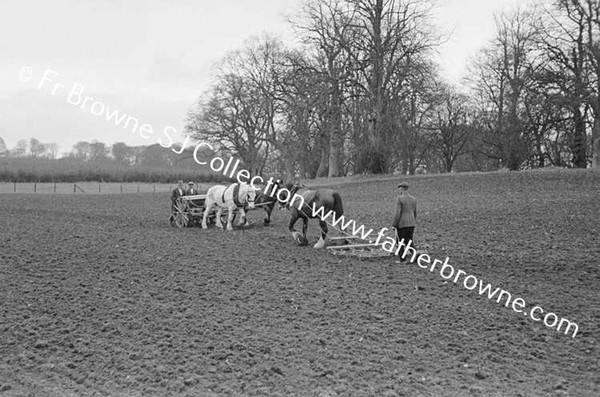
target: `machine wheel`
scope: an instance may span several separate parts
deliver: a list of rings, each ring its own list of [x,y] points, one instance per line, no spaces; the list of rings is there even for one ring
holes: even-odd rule
[[[187,210],[187,206],[182,201],[178,201],[174,208],[174,212],[172,216],[172,225],[181,228],[188,226],[189,220]]]

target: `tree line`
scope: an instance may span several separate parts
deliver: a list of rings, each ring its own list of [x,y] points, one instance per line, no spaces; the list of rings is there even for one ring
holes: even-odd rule
[[[574,167],[598,166],[600,151],[600,8],[598,0],[557,0],[545,8],[520,9],[495,15],[495,38],[470,63],[468,90],[461,90],[441,79],[433,54],[444,38],[437,33],[432,21],[432,3],[420,0],[313,0],[306,3],[292,23],[300,44],[293,47],[269,35],[248,40],[242,48],[226,55],[218,65],[211,88],[203,94],[188,116],[187,131],[199,139],[210,140],[238,156],[252,173],[277,172],[293,177],[308,178],[366,173],[478,171],[506,168],[512,170],[545,166]]]
[[[434,61],[434,51],[446,39],[435,29],[432,16],[433,2],[418,0],[312,0],[305,2],[297,16],[291,20],[299,43],[293,46],[269,35],[249,39],[242,48],[227,54],[218,64],[211,86],[188,113],[186,132],[199,140],[210,141],[219,152],[239,158],[253,175],[278,174],[289,178],[335,177],[356,174],[482,171],[504,168],[512,170],[550,166],[583,168],[600,164],[600,0],[554,0],[543,7],[531,7],[495,15],[495,36],[470,63],[465,87],[454,86],[440,77],[440,66]],[[179,155],[158,145],[133,147],[120,142],[109,147],[100,142],[77,142],[66,158],[57,159],[57,146],[33,139],[20,141],[8,153],[13,165],[2,167],[2,179],[34,177],[19,173],[17,159],[51,160],[70,170],[64,175],[74,175],[76,167],[99,166],[103,172],[83,171],[77,177],[146,181],[159,181],[186,170],[198,170],[189,152]],[[66,177],[56,170],[50,177]]]
[[[193,159],[191,149],[185,150],[179,154],[158,144],[146,146],[129,146],[124,143],[115,143],[109,147],[105,143],[80,141],[75,144],[70,152],[57,159],[55,144],[42,144],[35,137],[28,140],[20,140],[13,149],[0,151],[0,181],[23,182],[74,182],[89,181],[112,182],[147,182],[172,183],[182,179],[187,181],[204,182],[223,181],[223,176],[212,173],[205,167],[198,165]],[[208,160],[205,152],[197,155],[200,161]],[[0,138],[1,146],[6,146]]]

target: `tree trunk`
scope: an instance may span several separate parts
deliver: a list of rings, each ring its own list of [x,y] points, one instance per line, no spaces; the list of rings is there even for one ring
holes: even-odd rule
[[[536,126],[535,135],[535,146],[536,154],[538,157],[538,162],[537,167],[540,168],[544,168],[545,166],[545,155],[542,149],[542,143],[544,134],[541,129],[540,131]]]
[[[286,176],[286,180],[289,181],[293,181],[295,178],[294,167],[294,163],[292,158],[288,156],[285,156],[284,164]]]
[[[451,173],[452,171],[454,161],[452,158],[452,156],[446,156],[445,161],[445,172],[447,173]]]
[[[299,164],[299,171],[300,177],[304,179],[308,179],[308,173],[306,167],[306,165],[304,161],[301,161]]]
[[[409,165],[408,158],[405,154],[402,159],[402,175],[407,175],[409,170]]]
[[[319,166],[316,173],[317,178],[321,177],[325,177],[327,174],[327,170],[329,161],[328,160],[329,156],[328,151],[328,140],[327,134],[322,132],[319,139],[320,141],[320,159]]]
[[[329,159],[328,163],[329,163],[328,177],[337,177],[341,176],[340,163],[341,153],[340,149],[340,145],[332,143],[330,148]]]
[[[372,124],[373,130],[373,146],[372,144],[373,153],[370,170],[374,174],[384,173],[388,167],[386,165],[387,161],[385,147],[385,140],[383,136],[383,104],[384,100],[383,83],[383,69],[384,55],[382,31],[383,7],[383,0],[376,0],[373,6],[371,18],[372,30],[372,45],[371,52],[372,74],[370,78],[370,83],[371,105],[373,120]]]
[[[600,169],[600,115],[596,115],[594,118],[593,131],[592,129],[593,152],[593,158],[592,167]]]
[[[409,161],[409,167],[408,172],[409,170],[409,175],[414,175],[415,173],[416,168],[415,164],[415,160],[414,155],[411,155]]]
[[[586,152],[587,146],[587,142],[585,121],[581,112],[581,111],[577,105],[573,110],[573,114],[574,128],[572,145],[573,165],[578,168],[587,168],[587,157]]]
[[[591,102],[594,120],[592,130],[592,168],[600,168],[600,96],[596,96]]]
[[[343,143],[343,134],[341,126],[341,103],[340,92],[337,81],[333,81],[332,106],[330,117],[330,128],[329,151],[329,158],[328,165],[329,163],[328,177],[337,177],[341,176],[341,166]]]

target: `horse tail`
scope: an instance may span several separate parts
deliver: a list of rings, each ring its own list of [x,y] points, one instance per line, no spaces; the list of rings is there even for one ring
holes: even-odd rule
[[[339,193],[337,192],[333,192],[334,203],[333,204],[333,210],[336,215],[339,219],[343,214],[343,206],[341,197]]]

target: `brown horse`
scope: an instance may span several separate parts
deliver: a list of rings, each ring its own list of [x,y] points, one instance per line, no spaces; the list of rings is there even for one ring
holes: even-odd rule
[[[291,210],[291,216],[288,227],[293,236],[297,238],[297,233],[293,227],[299,218],[303,220],[302,233],[302,238],[305,243],[308,224],[309,219],[319,218],[319,224],[321,228],[321,236],[314,248],[323,248],[327,237],[328,228],[327,223],[324,219],[332,211],[338,219],[343,215],[343,208],[341,196],[337,191],[330,189],[324,189],[310,190],[304,186],[288,182],[285,186],[289,194],[284,201],[277,193],[277,197],[280,204]]]

